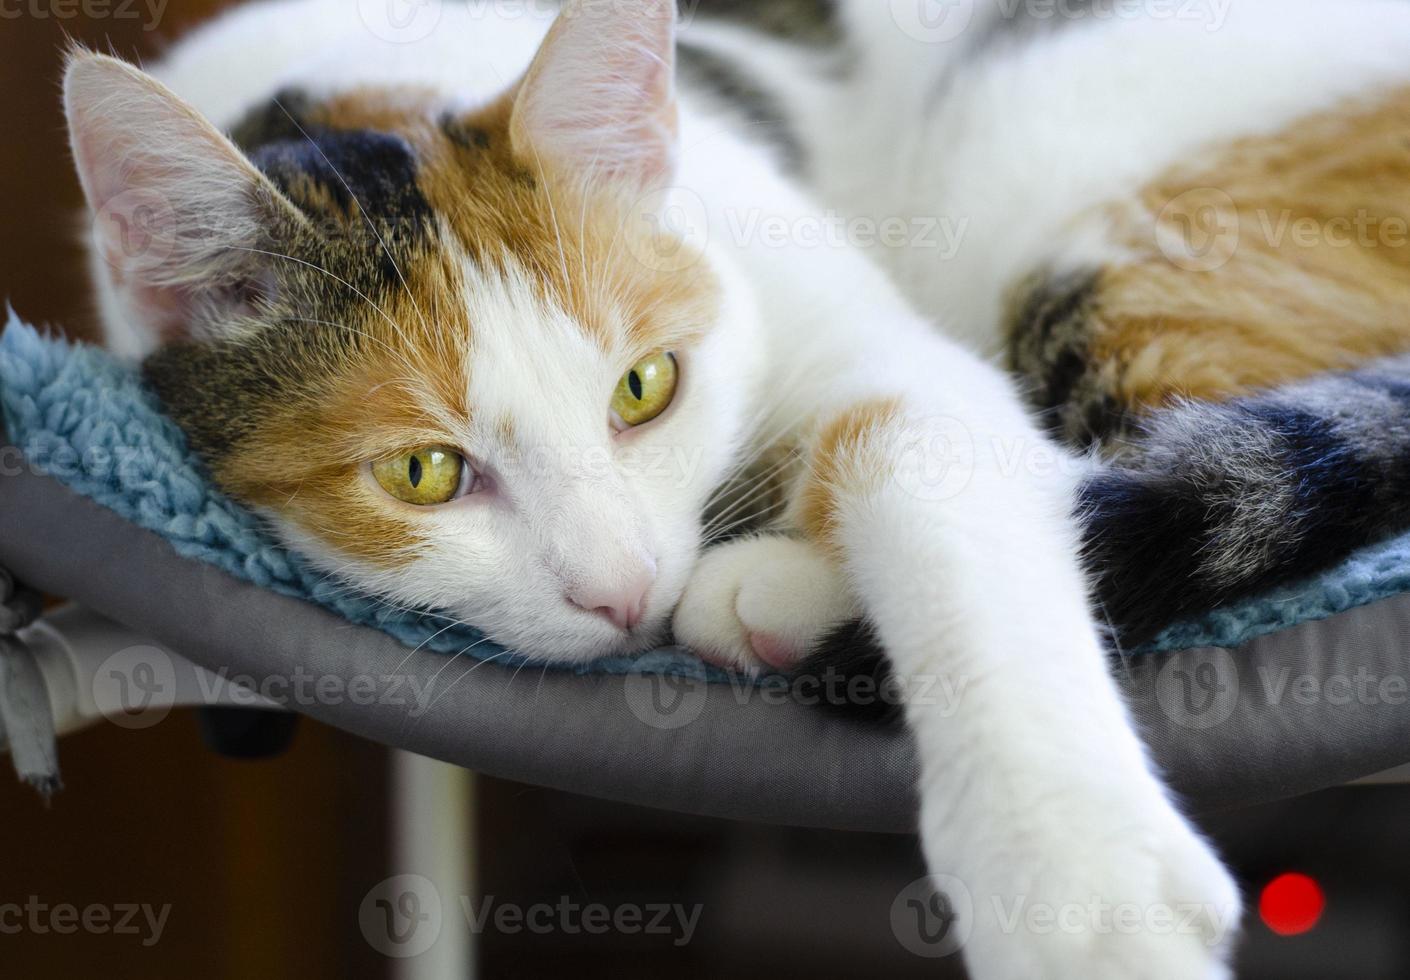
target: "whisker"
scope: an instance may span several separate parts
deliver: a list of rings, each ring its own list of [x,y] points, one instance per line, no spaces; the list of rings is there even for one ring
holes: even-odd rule
[[[795,452],[787,455],[780,461],[762,473],[753,484],[746,488],[743,496],[731,504],[718,514],[712,516],[705,526],[704,531],[708,537],[714,529],[742,510],[777,490],[783,489],[772,478],[801,460],[801,455]]]
[[[565,289],[570,288],[572,284],[565,253],[561,230],[552,194],[549,189],[546,174],[540,157],[536,148],[531,147],[534,157],[539,177],[538,184],[545,202],[548,207],[556,242]],[[566,303],[571,297],[564,297]]]
[[[333,327],[381,346],[390,355],[401,362],[402,366],[414,375],[418,373],[418,368],[404,352],[397,350],[385,341],[365,331],[343,323],[313,318],[294,316],[281,316],[278,321],[305,323]]]
[[[395,674],[400,671],[413,656],[431,642],[446,632],[458,626],[470,626],[469,622],[453,619],[445,626],[425,638],[402,659],[390,673]]]
[[[346,280],[318,264],[287,254],[248,246],[227,245],[223,248],[254,253],[287,260],[306,267],[325,275],[344,286],[364,301],[383,317],[401,336],[406,337],[404,329],[364,293]]]
[[[754,513],[749,514],[721,528],[716,529],[710,537],[719,538],[738,527],[753,523],[786,505],[786,501],[780,500]]]
[[[436,704],[446,696],[453,687],[465,678],[470,673],[494,661],[507,657],[514,656],[513,652],[505,650],[490,657],[480,659],[447,686],[441,694],[435,697],[427,708],[426,714],[433,710]]]

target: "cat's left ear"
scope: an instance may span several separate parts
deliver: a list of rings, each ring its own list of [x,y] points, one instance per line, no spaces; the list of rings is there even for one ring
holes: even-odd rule
[[[93,243],[110,341],[134,353],[201,332],[246,309],[256,295],[268,295],[275,277],[271,257],[281,234],[308,220],[211,122],[152,77],[120,60],[78,49],[71,52],[64,82],[64,98],[73,155],[92,214]]]
[[[654,190],[670,183],[674,172],[677,141],[677,111],[674,88],[676,0],[615,0],[611,3],[569,0],[553,25],[516,93],[511,122],[511,138],[515,152],[523,159],[552,167],[564,174],[621,181],[637,190]]]

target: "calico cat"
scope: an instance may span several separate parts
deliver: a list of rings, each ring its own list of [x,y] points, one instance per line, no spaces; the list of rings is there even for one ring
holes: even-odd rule
[[[1118,646],[1136,647],[1173,622],[1308,573],[1410,524],[1410,368],[1405,311],[1410,296],[1410,91],[1403,65],[1402,11],[1387,3],[1340,9],[1334,24],[1321,3],[1153,5],[1143,12],[1087,0],[1066,4],[958,3],[950,21],[900,3],[889,20],[859,6],[801,1],[767,5],[766,27],[785,20],[794,43],[717,28],[693,33],[716,85],[789,152],[786,159],[824,200],[852,218],[901,217],[911,222],[914,244],[873,250],[916,306],[1010,369],[1048,433],[1071,448],[1110,461],[1084,476],[1077,501],[1098,610]],[[871,632],[853,624],[825,640],[812,669],[856,661]],[[916,222],[939,219],[964,226],[955,248]],[[1286,84],[1293,64],[1302,84]]]
[[[1172,494],[1222,492],[1242,522],[1243,494],[1225,481],[1247,437],[1265,440],[1259,461],[1316,462],[1277,451],[1302,430],[1262,407],[1292,397],[1338,438],[1351,438],[1317,385],[1258,397],[1260,388],[1401,348],[1396,273],[1352,283],[1363,267],[1314,262],[1305,279],[1275,272],[1291,255],[1240,252],[1205,280],[1150,247],[1199,202],[1159,203],[1189,183],[1272,188],[1264,200],[1315,209],[1378,190],[1373,204],[1401,207],[1403,131],[1387,136],[1410,63],[1410,8],[1361,0],[1340,3],[1334,23],[1300,0],[1244,0],[1212,32],[1157,18],[1008,31],[1013,3],[959,3],[969,18],[956,34],[876,0],[782,4],[771,32],[695,17],[676,45],[677,10],[665,0],[569,0],[558,17],[534,4],[433,4],[434,23],[365,19],[370,5],[293,0],[240,7],[180,43],[150,75],[112,58],[75,51],[64,84],[73,151],[94,216],[94,269],[110,346],[134,357],[221,487],[265,516],[286,543],[350,586],[399,604],[445,610],[531,657],[565,663],[650,646],[667,634],[735,670],[790,669],[840,625],[864,617],[898,676],[964,678],[966,697],[957,710],[906,704],[921,763],[919,831],[931,870],[961,880],[976,898],[965,958],[978,980],[1224,977],[1239,892],[1154,774],[1113,684],[1081,560],[1080,503],[1136,542],[1143,522],[1173,541],[1177,570],[1203,554],[1163,512]],[[854,220],[967,218],[951,255],[909,243],[856,243]],[[1285,566],[1277,510],[1242,524],[1241,569]],[[1169,464],[1175,446],[1200,447],[1203,413],[1227,428],[1199,480]],[[1122,930],[1072,911],[1117,906],[1176,917],[1181,928]],[[1020,901],[1066,914],[1060,930],[1018,928],[1002,914]],[[1352,384],[1393,418],[1403,396],[1382,370]],[[1121,443],[1125,470],[1063,447],[1058,438],[1084,445]],[[843,241],[820,246],[813,231],[832,222],[822,201],[848,215]],[[803,45],[784,40],[790,17],[821,15]],[[1156,411],[1174,396],[1251,399]],[[1351,132],[1388,161],[1363,173]],[[1341,197],[1317,197],[1315,172],[1341,177]],[[1181,600],[1139,599],[1147,621]]]

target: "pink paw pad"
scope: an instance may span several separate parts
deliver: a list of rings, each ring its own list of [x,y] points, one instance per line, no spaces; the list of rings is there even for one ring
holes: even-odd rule
[[[806,651],[803,647],[776,634],[762,631],[751,631],[748,635],[750,645],[756,656],[763,662],[776,670],[785,671],[792,669],[804,656]]]

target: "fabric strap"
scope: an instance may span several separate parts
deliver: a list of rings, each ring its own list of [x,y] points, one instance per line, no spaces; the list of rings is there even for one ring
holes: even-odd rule
[[[61,786],[57,755],[55,728],[47,688],[32,651],[19,635],[19,630],[38,619],[43,603],[37,593],[18,584],[9,572],[0,567],[0,738],[9,749],[14,766],[20,779],[34,787],[47,801]]]

